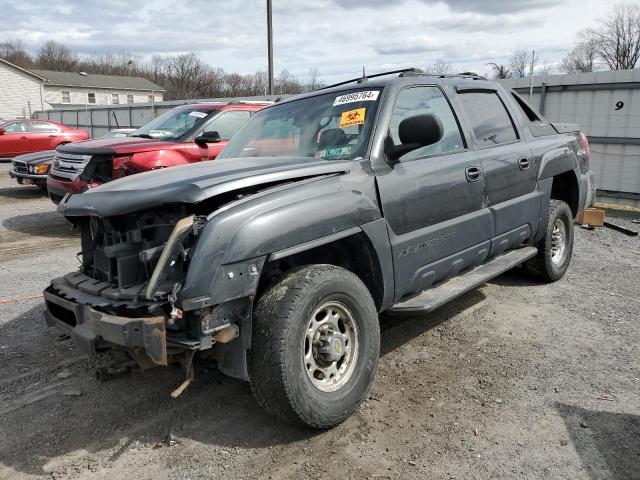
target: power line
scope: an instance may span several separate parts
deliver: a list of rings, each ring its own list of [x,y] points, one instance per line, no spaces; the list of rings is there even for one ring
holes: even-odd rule
[[[491,57],[479,58],[471,58],[448,61],[448,63],[462,63],[467,62],[495,60],[509,58],[513,55],[504,55],[502,56]],[[558,53],[569,52],[569,49],[564,49],[560,50],[552,50],[538,51],[539,54],[546,53]]]

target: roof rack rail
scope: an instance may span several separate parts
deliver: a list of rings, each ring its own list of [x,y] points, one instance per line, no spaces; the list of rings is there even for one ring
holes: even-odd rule
[[[275,102],[268,100],[233,100],[226,103],[228,105],[236,105],[252,103],[253,104],[270,104]]]
[[[399,70],[388,71],[370,75],[363,74],[363,76],[356,78],[340,82],[327,86],[323,87],[317,90],[322,90],[344,85],[355,82],[360,83],[365,83],[368,79],[373,78],[390,75],[396,74],[400,73],[402,77],[402,74],[409,72],[414,72],[419,73],[423,72],[419,69],[412,67],[413,68],[397,69]]]
[[[416,72],[408,71],[403,73],[399,76],[403,77],[408,76],[426,76],[440,78],[468,78],[476,80],[487,80],[487,78],[472,72],[464,72],[456,74],[445,74],[431,73],[419,71]]]

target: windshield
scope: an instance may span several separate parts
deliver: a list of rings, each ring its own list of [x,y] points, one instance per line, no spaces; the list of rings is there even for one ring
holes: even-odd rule
[[[211,113],[216,113],[209,110],[199,109],[195,108],[191,109],[180,108],[171,110],[163,114],[131,133],[131,137],[156,138],[166,140],[174,140],[182,136],[193,128],[202,124]]]
[[[335,159],[352,159],[364,156],[372,128],[381,90],[368,88],[314,96],[277,105],[258,112],[232,139],[218,158],[295,156],[300,157]]]

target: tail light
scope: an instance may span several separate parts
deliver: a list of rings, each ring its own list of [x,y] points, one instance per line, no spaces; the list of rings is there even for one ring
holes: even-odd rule
[[[579,132],[579,139],[581,147],[580,151],[578,153],[580,154],[582,161],[580,166],[582,173],[586,173],[590,169],[591,154],[588,139],[586,135],[582,132]]]

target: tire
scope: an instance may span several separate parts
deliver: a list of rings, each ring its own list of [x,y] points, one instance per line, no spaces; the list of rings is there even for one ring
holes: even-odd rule
[[[263,294],[256,303],[253,318],[252,346],[248,358],[248,371],[251,388],[257,401],[268,413],[294,425],[325,429],[339,424],[349,417],[366,397],[374,379],[380,348],[380,337],[377,310],[368,289],[356,275],[344,269],[330,265],[313,265],[289,272],[275,285]]]
[[[525,272],[534,279],[546,282],[553,282],[562,278],[569,266],[572,254],[574,239],[574,230],[573,215],[569,206],[563,201],[552,199],[550,201],[548,218],[545,235],[537,244],[538,252],[536,256],[524,263]]]

